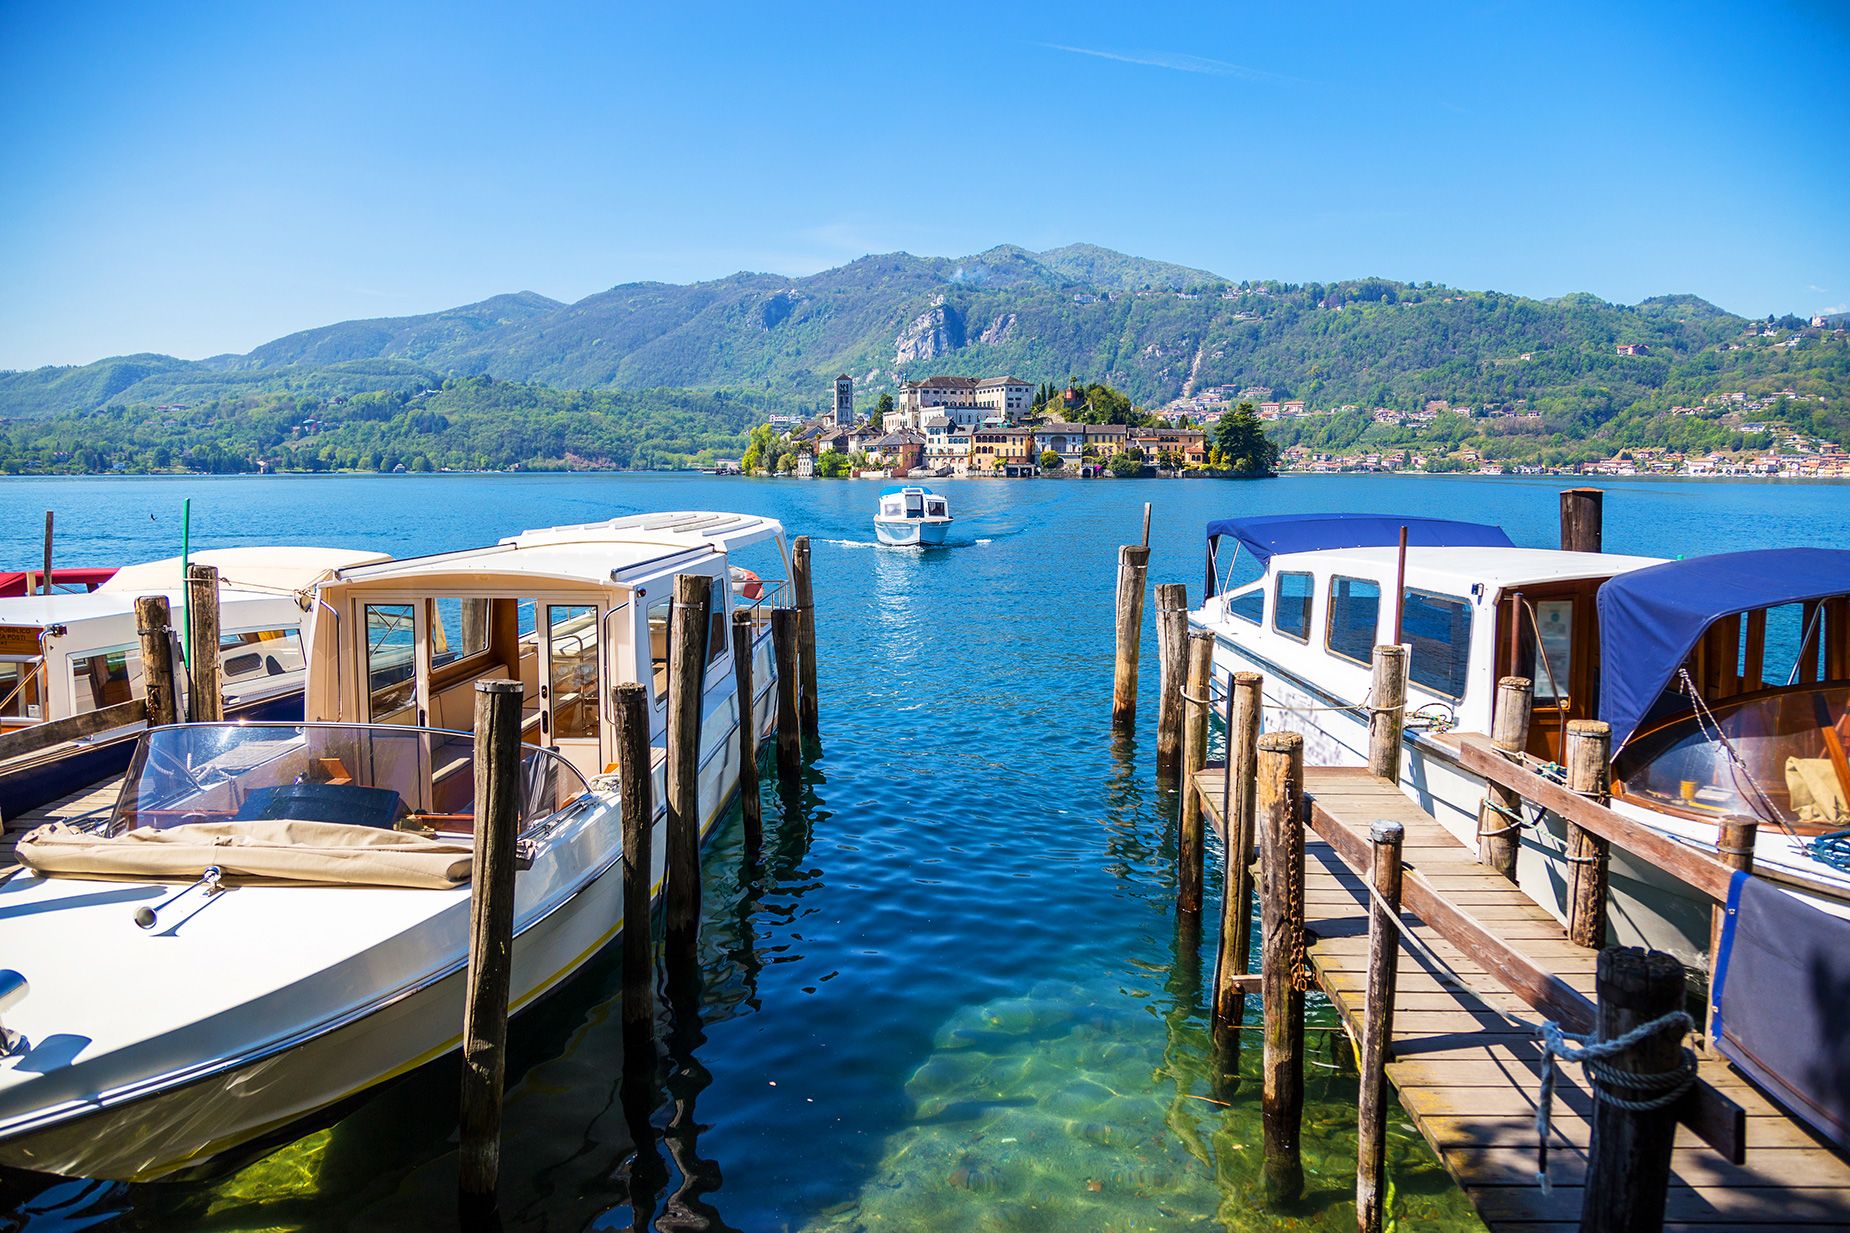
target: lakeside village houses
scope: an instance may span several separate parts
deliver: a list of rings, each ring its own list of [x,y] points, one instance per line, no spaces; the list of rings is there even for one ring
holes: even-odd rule
[[[904,383],[893,409],[884,413],[879,423],[855,419],[852,378],[843,373],[834,380],[831,408],[815,418],[795,425],[778,424],[798,450],[796,476],[813,477],[816,457],[830,450],[846,455],[865,454],[869,471],[901,478],[912,476],[974,476],[1027,478],[1041,473],[1043,456],[1050,451],[1061,459],[1059,472],[1087,479],[1101,474],[1111,456],[1134,450],[1153,465],[1160,457],[1178,457],[1187,465],[1205,465],[1208,445],[1203,430],[1177,427],[1133,428],[1123,425],[1074,423],[1060,417],[1078,408],[1081,395],[1072,388],[1034,417],[1035,385],[1011,376],[977,378],[940,375]]]

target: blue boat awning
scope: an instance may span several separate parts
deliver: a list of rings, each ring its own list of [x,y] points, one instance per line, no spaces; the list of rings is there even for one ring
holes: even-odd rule
[[[1643,724],[1706,630],[1718,620],[1759,609],[1850,594],[1850,549],[1790,548],[1721,554],[1669,562],[1618,575],[1601,586],[1597,597],[1601,653],[1600,715],[1611,727],[1614,752],[1623,747]]]
[[[1223,519],[1208,522],[1206,532],[1210,549],[1221,536],[1231,536],[1262,565],[1274,555],[1339,548],[1397,546],[1401,527],[1406,527],[1410,547],[1514,547],[1513,543],[1501,528],[1491,525],[1431,518],[1354,514],[1290,514]]]

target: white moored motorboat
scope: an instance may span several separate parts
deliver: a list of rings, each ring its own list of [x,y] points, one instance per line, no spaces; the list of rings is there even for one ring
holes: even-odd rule
[[[949,515],[947,499],[928,488],[913,485],[890,487],[882,490],[874,527],[880,543],[893,546],[934,546],[944,544],[953,517]]]
[[[1434,519],[1359,515],[1290,515],[1217,521],[1208,525],[1208,598],[1190,622],[1215,634],[1217,671],[1255,670],[1265,675],[1264,727],[1301,732],[1309,765],[1366,764],[1371,648],[1393,640],[1397,610],[1410,668],[1401,786],[1466,844],[1475,846],[1484,787],[1443,735],[1452,729],[1488,733],[1498,678],[1514,674],[1534,681],[1528,755],[1543,770],[1562,761],[1568,722],[1600,718],[1612,726],[1614,809],[1677,841],[1714,852],[1719,819],[1732,814],[1760,822],[1754,870],[1834,912],[1850,902],[1850,844],[1819,832],[1850,826],[1850,768],[1841,751],[1850,738],[1850,551],[1771,550],[1667,562],[1656,558],[1518,548],[1496,527]],[[1665,873],[1616,848],[1611,856],[1612,932],[1617,941],[1669,950],[1694,967],[1706,963],[1711,905]],[[1517,874],[1524,890],[1560,914],[1567,882],[1562,824],[1550,814],[1524,830]],[[1408,537],[1404,566],[1397,545],[1403,527]]]
[[[665,736],[667,639],[675,575],[709,577],[713,601],[703,702],[700,807],[704,836],[738,784],[736,725],[741,715],[764,733],[772,722],[774,673],[766,619],[754,619],[754,699],[736,697],[728,621],[737,604],[728,566],[739,549],[770,543],[788,563],[778,522],[723,514],[661,514],[525,533],[486,548],[342,570],[316,590],[305,723],[160,727],[144,735],[114,811],[94,824],[43,827],[20,843],[22,871],[0,887],[0,1026],[0,1164],[69,1175],[142,1180],[182,1169],[274,1132],[458,1046],[468,939],[473,793],[471,711],[476,681],[513,678],[525,683],[522,827],[510,1003],[517,1011],[570,975],[613,937],[623,913],[610,685],[635,680],[649,687],[655,745]],[[652,884],[661,884],[663,815],[658,806]],[[753,583],[767,601],[777,585]]]

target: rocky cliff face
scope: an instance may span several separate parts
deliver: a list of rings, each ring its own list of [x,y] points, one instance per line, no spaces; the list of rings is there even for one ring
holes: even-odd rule
[[[963,315],[954,307],[944,302],[943,297],[935,297],[932,307],[911,320],[901,331],[895,341],[895,366],[903,365],[909,362],[939,358],[963,346],[966,340]]]
[[[979,335],[977,341],[985,345],[998,345],[1008,342],[1014,334],[1018,314],[1011,312],[1006,312],[997,315],[994,319]]]

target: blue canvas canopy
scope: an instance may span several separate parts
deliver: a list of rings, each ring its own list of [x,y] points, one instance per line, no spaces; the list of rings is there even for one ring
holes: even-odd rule
[[[1397,546],[1401,527],[1406,527],[1410,547],[1514,547],[1513,543],[1501,528],[1491,525],[1432,518],[1357,514],[1289,514],[1215,520],[1207,524],[1206,534],[1211,554],[1219,537],[1231,536],[1263,566],[1273,555],[1341,548]]]
[[[1611,726],[1614,751],[1623,747],[1642,725],[1705,631],[1715,622],[1744,612],[1850,593],[1850,549],[1789,548],[1720,554],[1670,562],[1619,575],[1604,583],[1597,594],[1601,647],[1600,716]]]

